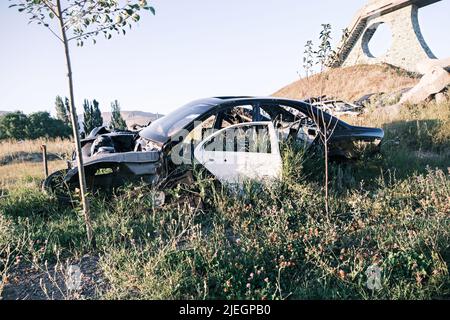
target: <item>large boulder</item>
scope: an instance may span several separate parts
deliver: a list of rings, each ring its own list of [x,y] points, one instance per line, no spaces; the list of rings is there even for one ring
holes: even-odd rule
[[[409,103],[417,104],[426,100],[431,96],[437,94],[445,89],[450,83],[450,73],[445,69],[442,66],[434,65],[433,66],[429,66],[427,71],[417,85],[409,91],[404,94],[403,95],[400,101],[400,104]]]
[[[440,67],[447,70],[448,71],[450,71],[450,56],[449,58],[443,59],[427,59],[417,64],[416,68],[420,74],[426,74],[430,72],[433,67]]]

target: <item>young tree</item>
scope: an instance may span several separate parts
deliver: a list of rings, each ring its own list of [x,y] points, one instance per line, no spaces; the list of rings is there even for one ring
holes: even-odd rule
[[[89,102],[86,98],[83,102],[83,127],[85,134],[89,134],[89,133],[92,129],[91,122],[92,124],[91,115],[91,110]]]
[[[103,126],[104,121],[103,120],[99,106],[99,102],[98,101],[94,99],[93,101],[92,110],[92,115],[94,128],[97,127]]]
[[[115,100],[115,101],[111,103],[111,114],[112,112],[111,118],[110,127],[115,130],[125,130],[127,129],[127,125],[125,121],[121,115],[120,106],[117,100]]]
[[[308,80],[308,73],[314,64],[319,65],[320,69],[319,82],[320,80],[320,97],[318,102],[321,102],[324,93],[325,79],[326,75],[324,73],[326,67],[330,66],[332,62],[331,59],[334,53],[331,47],[331,24],[322,24],[322,30],[319,36],[319,46],[315,52],[312,48],[312,41],[308,41],[305,46],[304,59],[303,57],[305,71],[306,70]],[[329,172],[328,145],[336,128],[337,122],[335,119],[327,122],[322,109],[318,108],[316,114],[311,107],[310,114],[313,121],[318,128],[317,132],[324,149],[324,175],[325,209],[327,217],[329,219]]]
[[[76,147],[77,164],[79,172],[80,191],[87,232],[88,240],[92,244],[93,235],[90,217],[89,203],[86,197],[86,181],[85,177],[76,109],[70,49],[70,43],[75,40],[79,46],[83,46],[85,40],[91,39],[95,44],[97,35],[102,34],[109,40],[114,32],[126,34],[126,27],[131,27],[132,23],[140,20],[139,11],[148,10],[155,14],[154,8],[148,5],[146,0],[39,0],[9,0],[15,2],[9,7],[18,7],[19,12],[24,12],[30,15],[30,22],[34,22],[47,28],[63,45],[67,68],[68,82],[70,97],[70,113],[74,138]]]
[[[66,97],[65,96],[64,105],[65,106],[69,119],[69,124],[70,122],[70,103],[68,98]]]
[[[92,106],[86,98],[83,103],[83,110],[84,108],[83,117],[83,125],[84,133],[87,135],[95,128],[93,124],[93,117]]]
[[[57,120],[58,119],[64,122],[65,124],[69,125],[70,123],[69,117],[68,115],[68,111],[65,104],[64,103],[63,98],[58,95],[55,100],[55,107],[57,116]]]
[[[331,139],[337,126],[338,122],[336,118],[332,118],[329,122],[325,119],[324,110],[318,108],[316,113],[311,108],[310,115],[318,130],[317,131],[318,136],[323,147],[324,157],[324,189],[325,193],[324,197],[325,203],[325,210],[328,220],[329,218],[329,157],[329,153],[328,146]]]
[[[320,41],[319,47],[317,53],[316,51],[317,58],[317,62],[320,66],[320,72],[323,72],[326,66],[328,66],[329,59],[332,52],[331,43],[331,25],[329,24],[322,24],[322,30],[319,37]]]
[[[304,45],[305,49],[303,59],[303,68],[306,74],[306,79],[307,77],[308,79],[312,72],[312,70],[314,63],[314,58],[313,54],[314,54],[313,46],[313,42],[310,40]]]
[[[85,98],[83,105],[84,113],[83,117],[84,131],[87,135],[95,128],[99,127],[103,125],[103,119],[101,115],[101,112],[99,108],[99,103],[95,100],[94,99],[92,104],[86,99]]]

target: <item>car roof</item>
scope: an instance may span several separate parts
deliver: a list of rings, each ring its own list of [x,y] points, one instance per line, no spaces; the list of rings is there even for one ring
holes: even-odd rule
[[[226,96],[222,97],[214,97],[195,100],[173,112],[170,113],[164,117],[155,120],[152,124],[145,128],[140,133],[141,137],[162,143],[166,143],[169,138],[170,138],[167,132],[159,133],[157,138],[153,126],[161,126],[162,123],[168,122],[169,124],[165,130],[171,126],[170,122],[173,120],[174,123],[178,122],[180,117],[182,118],[186,118],[184,114],[189,110],[196,109],[194,113],[198,113],[205,114],[210,112],[215,109],[219,109],[222,107],[232,106],[234,103],[239,104],[244,104],[267,103],[284,105],[297,109],[302,112],[309,111],[309,107],[313,113],[317,113],[319,109],[304,101],[274,97],[230,96]],[[335,118],[334,116],[325,113],[327,117]],[[348,125],[336,118],[340,122],[345,126],[349,126]],[[158,131],[162,131],[159,128]]]
[[[266,102],[287,103],[291,103],[310,104],[305,101],[301,100],[296,100],[287,98],[267,96],[224,96],[220,97],[215,97],[203,99],[198,101],[219,105],[223,103],[230,102],[246,102],[257,101]]]

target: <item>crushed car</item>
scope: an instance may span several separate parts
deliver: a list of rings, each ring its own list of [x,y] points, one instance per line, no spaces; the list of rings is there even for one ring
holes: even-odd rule
[[[168,179],[176,179],[176,172],[188,165],[199,165],[203,167],[222,183],[240,183],[248,179],[261,181],[281,178],[282,162],[280,151],[280,142],[290,140],[298,142],[308,149],[320,143],[320,132],[328,130],[331,136],[328,143],[330,157],[354,158],[361,143],[369,144],[377,151],[384,136],[383,129],[353,126],[322,110],[318,106],[301,101],[269,97],[262,98],[250,97],[218,97],[194,101],[180,108],[136,131],[110,131],[103,127],[94,129],[81,143],[87,184],[89,189],[119,187],[128,182],[143,182],[153,187]],[[48,191],[54,191],[57,186],[63,184],[71,189],[78,188],[78,171],[75,154],[67,169],[55,172],[44,181],[43,188]]]
[[[312,103],[312,105],[330,114],[339,117],[344,116],[357,116],[362,113],[364,106],[348,102],[341,100],[323,100]]]

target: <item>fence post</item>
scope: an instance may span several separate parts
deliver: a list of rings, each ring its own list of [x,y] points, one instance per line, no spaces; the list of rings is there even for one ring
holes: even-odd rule
[[[45,143],[44,145],[41,145],[41,148],[43,160],[44,170],[45,178],[49,177],[48,176],[48,168],[47,151]]]

